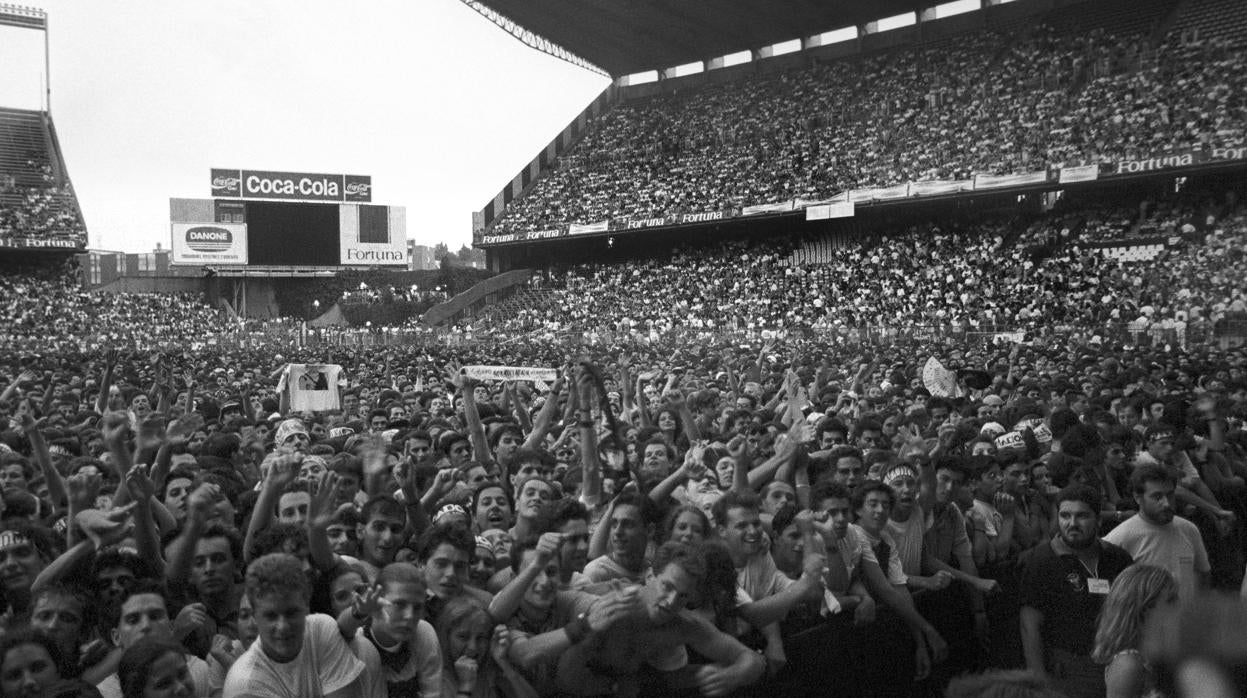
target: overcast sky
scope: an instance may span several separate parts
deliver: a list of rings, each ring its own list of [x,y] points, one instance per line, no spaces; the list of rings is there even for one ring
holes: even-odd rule
[[[608,85],[608,79],[530,49],[458,0],[288,0],[90,0],[26,0],[49,12],[52,116],[87,224],[90,248],[144,252],[169,243],[169,197],[208,198],[211,167],[372,175],[374,203],[406,206],[408,237],[422,244],[470,245],[472,212],[479,209]],[[41,32],[0,27],[0,106],[38,109],[43,96],[43,40]]]

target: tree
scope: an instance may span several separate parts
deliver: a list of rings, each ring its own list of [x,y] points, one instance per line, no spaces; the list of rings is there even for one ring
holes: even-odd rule
[[[439,241],[434,248],[434,259],[440,262],[443,259],[450,255],[450,251],[445,243]]]

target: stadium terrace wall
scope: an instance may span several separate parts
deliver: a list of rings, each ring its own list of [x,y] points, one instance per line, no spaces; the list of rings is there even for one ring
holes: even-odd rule
[[[608,87],[570,123],[481,210],[473,213],[473,235],[475,244],[485,229],[505,211],[507,204],[523,195],[560,156],[569,151],[577,143],[587,130],[590,119],[596,118],[608,110],[617,100],[618,88],[613,84]]]

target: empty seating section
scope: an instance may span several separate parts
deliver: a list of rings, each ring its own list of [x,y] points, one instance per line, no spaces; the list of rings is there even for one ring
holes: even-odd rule
[[[1190,0],[1172,30],[1187,41],[1196,42],[1224,42],[1234,46],[1242,46],[1247,44],[1247,3],[1242,0]]]

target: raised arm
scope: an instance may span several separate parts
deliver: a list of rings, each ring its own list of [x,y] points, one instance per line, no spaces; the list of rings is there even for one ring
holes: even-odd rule
[[[21,415],[21,427],[31,445],[32,455],[42,474],[47,485],[49,496],[55,506],[64,506],[67,502],[67,494],[64,481],[61,475],[53,466],[50,453],[45,439],[42,434],[41,429],[46,422],[46,417],[36,421],[28,411]]]
[[[516,576],[499,591],[490,602],[488,609],[489,616],[497,622],[507,622],[519,608],[522,598],[536,578],[557,555],[562,544],[562,534],[555,532],[546,532],[541,535],[537,543],[535,554],[529,564],[520,569]]]
[[[196,546],[207,526],[207,521],[214,503],[221,494],[219,486],[211,483],[203,483],[187,496],[187,514],[183,530],[169,546],[169,557],[166,569],[166,579],[175,584],[188,582],[193,563]]]
[[[558,413],[559,405],[559,396],[566,381],[561,373],[546,394],[546,400],[532,425],[524,444],[524,448],[536,449],[541,445],[549,431],[550,427]]]
[[[271,461],[263,482],[252,513],[245,537],[244,556],[247,562],[251,562],[251,552],[256,536],[269,525],[273,517],[274,508],[279,499],[282,489],[295,479],[302,461],[302,455],[297,453],[285,453],[276,456]]]

